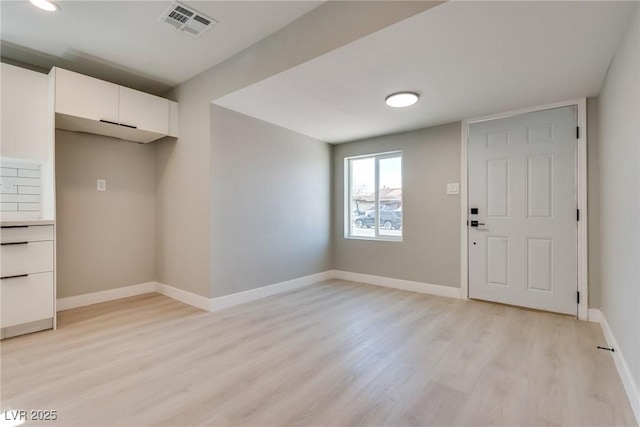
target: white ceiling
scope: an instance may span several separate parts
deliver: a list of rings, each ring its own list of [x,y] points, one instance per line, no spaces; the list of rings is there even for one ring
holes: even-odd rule
[[[216,104],[327,142],[336,143],[408,130],[553,102],[594,95],[598,93],[633,4],[629,2],[539,2],[450,2],[410,18],[301,65],[216,100]],[[417,91],[422,99],[414,106],[403,109],[385,107],[384,99],[388,94],[404,90]]]
[[[171,87],[178,84],[221,62],[274,32],[323,3],[319,1],[184,1],[184,3],[220,22],[201,37],[194,37],[181,32],[166,24],[158,21],[161,14],[171,5],[172,1],[56,1],[62,7],[58,13],[47,13],[35,8],[26,0],[16,1],[2,1],[1,37],[10,52],[25,52],[30,50],[77,62],[92,61],[98,66],[115,68],[141,75]],[[12,58],[28,62],[29,58]]]

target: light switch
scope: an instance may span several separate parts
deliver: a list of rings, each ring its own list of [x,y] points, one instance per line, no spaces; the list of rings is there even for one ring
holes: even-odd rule
[[[447,186],[447,194],[450,195],[458,195],[459,193],[459,183],[448,183]]]
[[[106,191],[106,180],[104,179],[97,179],[97,191]]]

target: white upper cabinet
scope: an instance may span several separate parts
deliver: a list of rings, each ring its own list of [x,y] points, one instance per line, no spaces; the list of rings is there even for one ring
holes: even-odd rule
[[[170,101],[169,106],[170,110],[169,117],[169,136],[178,137],[179,131],[179,113],[178,102]]]
[[[50,111],[49,104],[48,77],[44,74],[2,63],[0,68],[1,74],[0,96],[2,105],[1,114],[1,133],[0,156],[4,157],[42,161],[46,160],[48,155],[47,145],[53,132],[49,118]]]
[[[119,86],[119,124],[125,126],[131,126],[139,129],[156,132],[165,135],[169,135],[169,100],[124,87]]]
[[[62,69],[54,68],[55,96],[56,128],[105,135],[136,142],[147,143],[168,135],[177,137],[177,125],[170,124],[177,115],[177,104],[163,98]]]
[[[58,68],[56,72],[56,85],[55,108],[56,113],[85,118],[97,121],[107,121],[117,123],[119,106],[119,86],[114,84]]]

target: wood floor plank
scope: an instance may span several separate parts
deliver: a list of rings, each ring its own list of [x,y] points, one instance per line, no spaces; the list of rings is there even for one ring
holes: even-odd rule
[[[207,313],[154,293],[60,312],[58,330],[7,339],[0,344],[2,409],[57,409],[58,421],[31,425],[86,426],[480,426],[634,426],[633,415],[610,354],[595,348],[604,341],[598,325],[577,321],[569,317],[474,301],[463,301],[337,280],[332,280],[214,313]]]

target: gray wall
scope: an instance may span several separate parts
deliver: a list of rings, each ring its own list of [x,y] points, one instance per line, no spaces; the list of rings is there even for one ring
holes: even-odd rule
[[[62,298],[147,282],[155,280],[154,267],[155,236],[154,229],[154,161],[154,144],[143,145],[102,136],[57,130],[56,137],[57,264],[57,297]],[[99,177],[107,180],[107,192],[96,192],[96,181]]]
[[[458,122],[425,129],[334,146],[333,164],[334,168],[334,269],[460,288],[460,258],[461,254],[460,239],[460,195],[446,195],[446,183],[460,182],[461,164],[461,124]],[[395,150],[403,150],[403,242],[366,241],[344,238],[344,157],[385,152]]]
[[[211,273],[214,297],[230,294],[330,270],[331,266],[330,224],[331,214],[330,191],[331,147],[327,144],[282,128],[220,107],[212,106],[211,192],[211,238],[212,244]]]
[[[160,282],[207,298],[211,296],[211,288],[209,271],[210,249],[209,233],[210,215],[209,205],[210,183],[209,102],[205,83],[196,78],[176,88],[176,97],[179,102],[180,139],[168,138],[153,143],[156,147],[156,199],[155,203],[156,215],[156,278]]]
[[[172,96],[180,105],[180,136],[178,141],[168,139],[157,143],[156,191],[157,239],[156,273],[158,281],[206,297],[211,297],[213,286],[210,270],[211,243],[210,180],[210,101],[300,64],[409,17],[438,5],[443,2],[409,1],[390,2],[362,1],[358,2],[327,2],[236,55],[178,86]]]
[[[600,199],[601,289],[601,308],[635,379],[636,384],[640,384],[640,186],[640,4],[636,4],[622,39],[607,74],[599,98]]]

